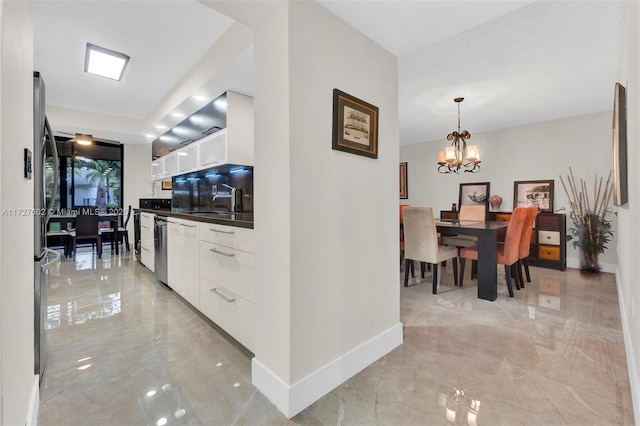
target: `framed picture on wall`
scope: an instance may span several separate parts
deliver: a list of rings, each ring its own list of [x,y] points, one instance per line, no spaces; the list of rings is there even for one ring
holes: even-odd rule
[[[399,187],[400,199],[408,199],[408,194],[407,171],[407,162],[402,162],[399,166],[399,180],[400,184]]]
[[[514,182],[514,200],[513,207],[532,206],[537,206],[541,212],[553,212],[554,204],[554,180],[538,180],[536,181],[518,181]]]
[[[163,181],[162,180],[161,185],[162,190],[172,190],[172,181]]]
[[[626,97],[625,88],[620,83],[616,83],[614,95],[613,128],[613,171],[614,205],[621,206],[628,202],[627,165],[627,148],[626,125]]]
[[[378,108],[366,102],[352,96],[337,89],[333,89],[333,126],[332,149],[377,159],[378,155]]]
[[[490,182],[482,182],[480,183],[461,183],[459,191],[459,207],[465,205],[484,205],[488,207],[488,201],[490,190]]]

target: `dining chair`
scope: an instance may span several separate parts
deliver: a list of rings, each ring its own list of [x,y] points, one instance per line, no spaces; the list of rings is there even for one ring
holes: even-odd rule
[[[527,207],[527,216],[523,227],[519,250],[519,258],[517,266],[517,271],[519,282],[521,287],[524,288],[524,283],[522,269],[524,267],[527,282],[531,282],[528,259],[530,254],[531,236],[533,232],[535,220],[538,213],[538,208],[534,206]]]
[[[420,262],[422,277],[424,277],[425,263],[432,266],[432,293],[436,295],[437,291],[438,264],[449,259],[453,259],[453,268],[454,282],[458,281],[457,272],[457,266],[458,250],[453,247],[442,246],[438,244],[438,237],[432,207],[405,207],[403,210],[405,249],[405,267],[404,286],[408,287],[409,270],[414,261]]]
[[[486,209],[485,205],[464,205],[460,207],[458,218],[461,221],[477,221],[486,222]],[[477,237],[470,235],[451,235],[447,236],[443,236],[443,244],[450,246],[455,246],[460,248],[475,245],[477,242]]]
[[[76,217],[75,224],[75,230],[71,232],[72,244],[72,249],[74,260],[77,252],[77,243],[79,240],[83,241],[88,240],[92,240],[92,251],[94,246],[97,246],[97,255],[100,260],[102,253],[102,244],[101,235],[99,231],[99,218],[97,210],[81,209]]]
[[[127,226],[130,219],[132,210],[132,206],[130,204],[128,207],[126,216],[124,222],[118,226],[118,238],[115,242],[114,233],[114,229],[111,227],[107,229],[101,230],[101,235],[110,235],[111,240],[110,241],[112,253],[113,252],[115,244],[119,244],[123,241],[127,252],[130,252],[130,247],[128,231]]]
[[[510,298],[514,296],[511,282],[512,270],[512,266],[517,264],[519,257],[520,241],[522,236],[522,232],[528,213],[526,207],[516,207],[513,211],[506,232],[504,244],[497,244],[496,253],[497,264],[504,265],[505,269],[505,278]],[[460,251],[460,286],[463,286],[465,259],[478,260],[478,248],[475,244],[474,246],[462,248]],[[518,280],[516,273],[513,280]]]
[[[462,205],[459,210],[458,219],[462,221],[475,221],[486,222],[486,207],[483,203],[482,205]],[[450,246],[455,246],[459,250],[465,247],[469,247],[477,244],[478,239],[477,236],[467,235],[450,235],[446,236],[443,236],[443,244]],[[474,279],[477,274],[477,262],[473,260],[472,265],[471,279]]]
[[[128,230],[127,228],[129,220],[130,220],[132,211],[132,207],[130,204],[128,207],[126,216],[124,221],[120,227],[118,229],[118,236],[122,236],[127,252],[130,252],[130,246]]]
[[[404,259],[404,233],[403,214],[403,210],[404,208],[410,206],[407,204],[400,204],[399,206],[399,210],[400,232],[400,265],[402,266]]]

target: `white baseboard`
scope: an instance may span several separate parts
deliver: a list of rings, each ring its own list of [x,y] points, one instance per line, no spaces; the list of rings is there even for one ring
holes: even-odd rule
[[[34,379],[31,393],[28,407],[27,418],[25,425],[28,426],[37,426],[38,422],[39,400],[39,375],[35,375]]]
[[[257,388],[287,417],[291,418],[344,382],[389,352],[403,343],[403,327],[401,322],[390,328],[291,385],[288,385],[256,358],[252,358],[252,384]]]
[[[626,305],[622,289],[622,284],[620,280],[620,274],[619,270],[616,270],[616,284],[618,296],[621,318],[626,356],[628,372],[630,382],[631,394],[633,403],[634,417],[636,420],[636,424],[640,424],[640,379],[635,361],[636,360],[629,327],[629,319],[626,312]]]
[[[600,263],[601,271],[607,273],[616,273],[617,269],[617,264]],[[580,260],[576,258],[567,258],[566,263],[568,268],[577,269],[581,269]]]

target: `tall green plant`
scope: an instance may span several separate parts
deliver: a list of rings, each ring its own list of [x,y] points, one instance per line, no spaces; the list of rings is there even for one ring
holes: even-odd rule
[[[569,230],[572,237],[574,248],[580,248],[582,252],[582,269],[594,272],[599,272],[598,255],[604,252],[613,235],[610,221],[606,218],[609,212],[609,205],[613,191],[613,185],[611,181],[611,171],[603,187],[603,178],[595,176],[594,181],[592,197],[590,197],[586,181],[580,178],[578,185],[570,167],[570,173],[567,177],[567,184],[561,175],[560,177],[562,184],[569,201],[569,215],[574,227]]]

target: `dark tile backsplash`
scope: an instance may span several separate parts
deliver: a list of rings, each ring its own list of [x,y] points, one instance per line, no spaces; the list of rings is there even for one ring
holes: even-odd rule
[[[253,212],[253,167],[233,165],[225,165],[172,178],[172,211],[183,212],[231,211],[231,198],[229,197],[231,190],[222,184],[237,188],[236,198],[237,200],[235,212]],[[217,186],[217,198],[213,199],[213,187]]]

